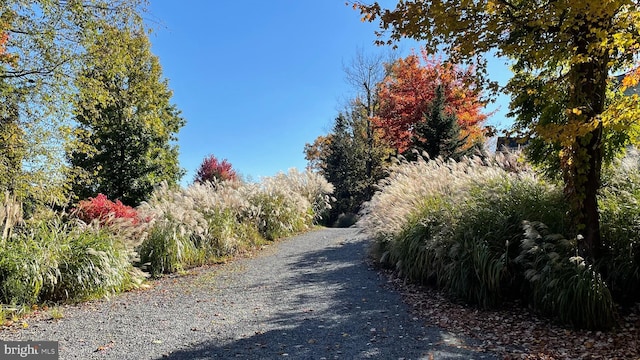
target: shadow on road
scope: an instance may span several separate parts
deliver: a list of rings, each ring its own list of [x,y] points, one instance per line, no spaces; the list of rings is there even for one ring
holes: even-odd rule
[[[427,327],[409,314],[399,295],[385,287],[385,280],[367,266],[364,260],[367,242],[363,237],[356,237],[332,244],[320,250],[295,255],[287,259],[286,268],[279,270],[290,274],[274,286],[262,285],[264,295],[279,310],[262,320],[265,331],[259,330],[229,339],[214,339],[172,352],[164,359],[216,359],[220,358],[265,359],[290,358],[295,359],[467,359],[498,358],[489,354],[475,352],[461,339],[433,327]]]

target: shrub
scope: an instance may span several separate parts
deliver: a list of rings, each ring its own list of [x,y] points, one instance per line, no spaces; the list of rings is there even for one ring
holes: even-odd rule
[[[108,232],[96,227],[91,227],[80,223],[64,222],[58,217],[44,221],[33,220],[4,243],[0,248],[0,299],[3,303],[24,304],[32,304],[37,302],[55,300],[79,300],[104,296],[139,285],[143,279],[142,273],[132,267],[130,262],[131,252]]]
[[[79,203],[72,213],[78,218],[87,223],[90,223],[95,220],[103,224],[107,223],[114,218],[123,218],[131,220],[134,224],[139,222],[139,218],[136,210],[129,206],[123,204],[120,200],[112,201],[102,194],[98,194],[95,198],[80,201]]]
[[[553,316],[565,323],[571,324],[577,327],[590,329],[609,328],[615,323],[615,315],[612,297],[603,279],[593,266],[585,263],[584,259],[575,255],[576,246],[575,241],[569,241],[561,235],[550,233],[548,228],[544,224],[536,222],[524,222],[525,238],[521,246],[522,250],[516,261],[524,266],[524,274],[531,287],[532,295],[530,299],[533,308],[544,314]]]
[[[613,325],[612,297],[606,285],[595,267],[584,264],[578,266],[571,262],[576,250],[574,243],[564,241],[557,251],[535,253],[530,245],[533,232],[528,224],[548,223],[551,229],[540,237],[549,246],[556,237],[547,233],[564,233],[566,207],[560,187],[546,182],[526,168],[513,168],[511,160],[498,158],[491,160],[465,159],[460,162],[426,161],[420,159],[413,163],[399,163],[368,204],[359,223],[377,239],[376,246],[380,260],[395,267],[401,275],[413,281],[436,284],[458,298],[486,307],[498,305],[505,297],[526,299],[532,298],[532,306],[539,311],[576,326],[592,328],[604,328]],[[524,228],[528,231],[524,241],[522,236]]]
[[[213,183],[225,181],[234,181],[238,180],[237,174],[233,169],[231,164],[224,158],[221,162],[213,155],[208,155],[203,161],[197,170],[194,180],[194,183],[198,183],[213,182]]]

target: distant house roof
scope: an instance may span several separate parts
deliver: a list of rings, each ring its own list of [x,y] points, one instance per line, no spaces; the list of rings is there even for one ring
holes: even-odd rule
[[[504,152],[521,150],[528,145],[528,139],[521,137],[516,137],[502,136],[497,138],[496,149],[497,152]]]
[[[636,94],[640,95],[640,84],[633,87],[629,87],[625,90],[624,94],[628,96],[630,96],[634,94]],[[616,80],[619,82],[623,82],[622,81],[626,75],[627,74],[624,74],[616,76]]]

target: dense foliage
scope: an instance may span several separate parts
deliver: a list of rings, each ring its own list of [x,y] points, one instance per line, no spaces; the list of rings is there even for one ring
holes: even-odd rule
[[[292,169],[289,173],[263,179],[261,183],[243,183],[236,181],[195,183],[184,189],[175,189],[165,186],[158,188],[149,200],[141,205],[138,209],[142,216],[151,219],[150,235],[140,247],[141,261],[153,275],[177,271],[215,261],[223,257],[252,247],[266,240],[273,240],[309,229],[329,205],[329,195],[334,189],[322,176],[309,172],[300,173]]]
[[[117,200],[114,202],[110,200],[103,194],[99,194],[94,198],[80,201],[76,207],[72,212],[74,216],[88,224],[95,220],[104,225],[111,220],[115,218],[123,218],[128,219],[134,223],[137,223],[140,219],[135,209],[129,206],[124,205],[121,201]]]
[[[615,302],[626,303],[640,300],[640,238],[636,229],[640,221],[636,206],[638,199],[638,157],[628,157],[620,165],[608,169],[607,182],[599,199],[603,221],[603,232],[612,247],[606,258],[597,263],[578,255],[579,239],[568,237],[570,223],[567,214],[569,209],[560,186],[541,177],[516,158],[499,154],[496,159],[464,159],[459,162],[438,159],[429,161],[401,162],[393,167],[389,177],[380,183],[380,190],[366,206],[359,225],[376,238],[375,254],[381,262],[395,268],[404,276],[413,281],[436,285],[445,289],[454,297],[486,307],[493,307],[508,299],[519,299],[541,313],[577,327],[592,328],[608,328],[615,324]]]
[[[225,158],[221,161],[217,159],[214,155],[208,155],[203,161],[196,171],[194,182],[198,183],[211,182],[231,181],[238,180],[238,176],[231,164]]]
[[[455,115],[456,119],[461,130],[461,137],[467,140],[467,148],[478,141],[483,142],[482,125],[487,116],[481,112],[484,104],[480,100],[481,92],[477,85],[471,68],[463,69],[453,64],[443,62],[437,59],[428,57],[426,52],[422,51],[421,56],[414,54],[404,59],[400,59],[389,65],[389,73],[378,86],[378,93],[380,106],[372,120],[375,125],[381,132],[384,139],[400,154],[406,155],[411,149],[411,140],[415,135],[415,125],[423,121],[437,98],[437,89],[441,89],[443,111],[448,115]],[[439,141],[439,139],[425,139],[425,141]]]
[[[165,184],[155,190],[149,200],[135,209],[110,200],[103,195],[81,202],[72,215],[51,214],[15,224],[13,230],[0,240],[0,304],[29,306],[36,303],[55,301],[76,301],[105,296],[139,286],[146,276],[186,270],[191,267],[218,261],[261,244],[308,229],[328,207],[332,186],[316,173],[291,171],[254,184],[231,181],[217,183],[197,183],[185,188],[171,187]],[[5,200],[2,208],[9,209]]]
[[[484,138],[482,125],[487,116],[481,112],[483,104],[480,100],[481,92],[469,70],[427,56],[424,51],[421,57],[415,54],[385,63],[378,57],[368,61],[362,54],[358,55],[349,68],[345,69],[347,80],[357,88],[357,97],[336,117],[331,133],[318,137],[314,143],[305,145],[305,154],[310,166],[325,176],[335,187],[336,204],[329,213],[326,222],[330,225],[350,226],[363,203],[371,198],[375,190],[375,183],[386,175],[386,171],[393,155],[401,155],[410,159],[426,151],[431,156],[451,156],[457,158],[482,147]]]
[[[414,159],[416,155],[426,153],[429,157],[434,158],[442,157],[446,159],[452,158],[457,160],[471,152],[476,146],[470,148],[466,143],[466,141],[469,135],[462,137],[460,127],[455,114],[445,112],[445,105],[444,90],[442,86],[438,86],[435,92],[435,96],[431,104],[428,112],[424,113],[423,117],[413,127],[412,135],[410,145],[411,152],[405,155],[407,158]]]
[[[44,0],[28,1],[9,0],[0,2],[0,105],[0,118],[3,124],[0,128],[0,137],[6,145],[0,152],[0,191],[10,190],[16,193],[20,201],[25,202],[25,210],[31,213],[38,205],[63,204],[68,200],[66,171],[68,167],[63,154],[69,133],[65,130],[71,123],[73,116],[72,98],[78,89],[74,86],[75,74],[87,60],[86,40],[92,37],[106,27],[139,29],[143,27],[140,13],[144,11],[144,0],[122,0],[50,1]]]
[[[78,198],[86,198],[101,193],[112,199],[117,199],[128,205],[137,205],[151,194],[154,186],[164,181],[175,185],[183,173],[178,164],[178,152],[175,143],[177,131],[185,124],[175,106],[169,102],[173,92],[169,91],[167,80],[163,79],[158,58],[151,54],[149,41],[146,34],[107,28],[87,46],[92,55],[91,60],[83,68],[76,81],[79,92],[75,105],[77,127],[73,130],[77,138],[68,148],[68,157],[75,170],[72,189]]]

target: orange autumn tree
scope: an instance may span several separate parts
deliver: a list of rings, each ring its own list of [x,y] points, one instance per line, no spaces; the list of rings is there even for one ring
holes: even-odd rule
[[[379,108],[376,115],[372,119],[374,125],[381,133],[384,140],[400,154],[404,153],[410,149],[415,126],[428,114],[436,96],[436,87],[441,86],[444,91],[445,103],[445,113],[455,115],[461,130],[461,137],[466,139],[466,148],[470,147],[482,139],[483,135],[482,125],[488,115],[481,112],[484,104],[480,99],[480,91],[475,81],[472,68],[464,69],[457,65],[443,61],[435,57],[430,57],[423,49],[419,55],[413,54],[403,59],[399,59],[390,65],[389,74],[379,85]]]

